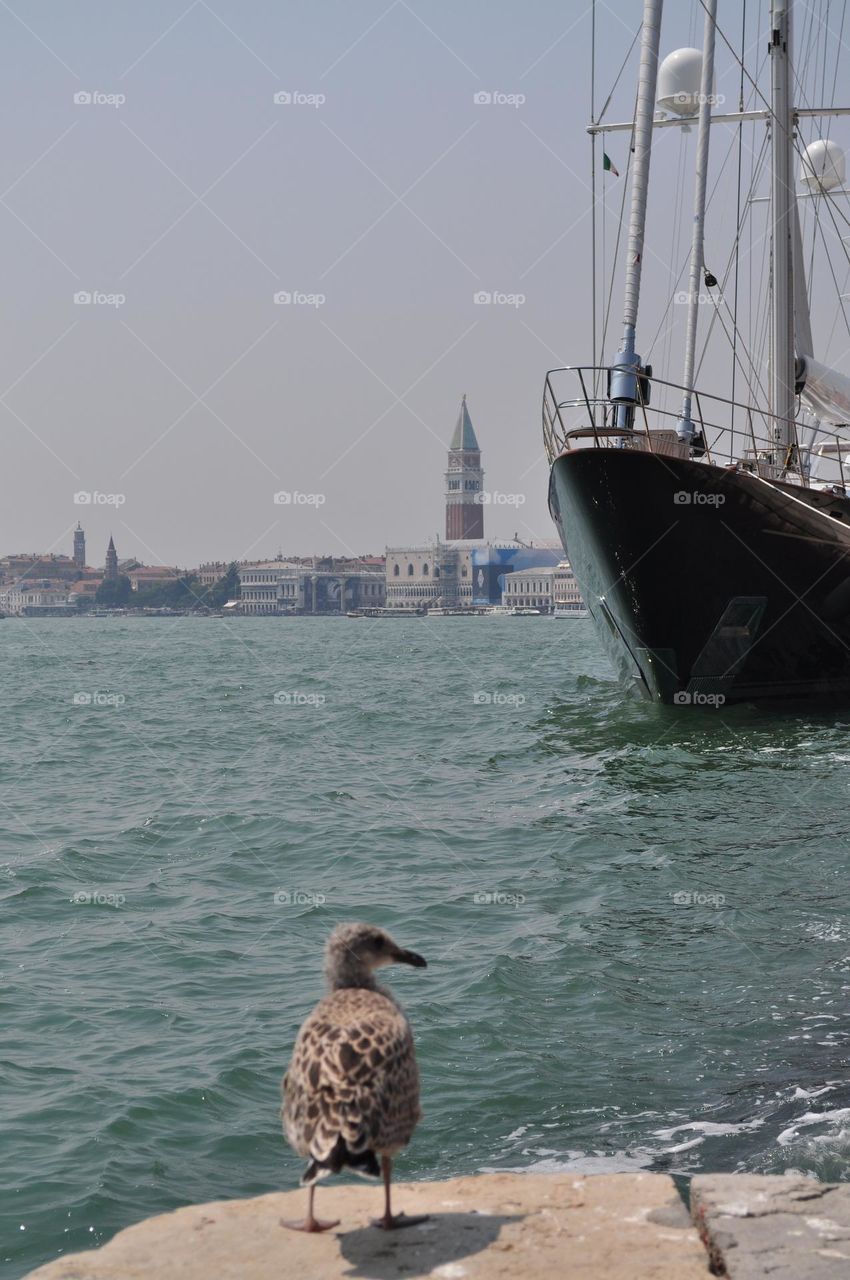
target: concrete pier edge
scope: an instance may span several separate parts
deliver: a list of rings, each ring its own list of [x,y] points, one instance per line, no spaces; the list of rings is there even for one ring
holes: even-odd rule
[[[441,1280],[526,1280],[702,1280],[711,1275],[737,1280],[833,1280],[850,1275],[850,1184],[821,1183],[801,1176],[698,1174],[690,1182],[691,1216],[668,1175],[652,1173],[582,1174],[566,1172],[547,1174],[499,1172],[432,1182],[400,1183],[395,1190],[394,1209],[431,1216],[422,1224],[386,1234],[369,1224],[382,1205],[378,1186],[320,1184],[316,1209],[323,1218],[340,1218],[339,1226],[318,1236],[289,1231],[280,1221],[303,1216],[306,1195],[302,1189],[188,1206],[144,1220],[123,1230],[101,1248],[57,1258],[29,1273],[25,1280],[205,1280],[283,1280],[290,1276],[307,1276],[312,1280],[434,1278]]]

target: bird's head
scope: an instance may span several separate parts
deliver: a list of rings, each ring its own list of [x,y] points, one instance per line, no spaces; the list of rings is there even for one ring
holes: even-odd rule
[[[395,963],[402,963],[417,967],[426,967],[426,960],[420,955],[399,946],[387,932],[376,926],[364,923],[339,924],[331,934],[326,947],[325,970],[331,990],[342,987],[375,987],[373,973],[379,967]]]

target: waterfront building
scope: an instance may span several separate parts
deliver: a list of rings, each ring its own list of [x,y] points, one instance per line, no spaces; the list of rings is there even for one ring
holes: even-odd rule
[[[567,560],[561,560],[555,565],[539,564],[505,575],[502,603],[506,606],[539,608],[544,612],[572,613],[583,616],[585,608],[573,570]]]
[[[30,553],[6,555],[0,561],[0,581],[8,583],[15,582],[24,577],[31,580],[49,578],[64,580],[71,580],[78,577],[79,573],[72,558],[65,555]]]
[[[239,612],[250,615],[304,615],[345,613],[350,609],[369,607],[383,607],[385,598],[383,560],[370,564],[354,559],[314,558],[305,562],[276,560],[241,564],[238,568],[240,587]]]
[[[386,576],[385,585],[386,607],[396,609],[422,610],[433,607],[472,607],[472,546],[457,544],[435,543],[425,545],[388,548],[386,555]]]
[[[110,537],[106,555],[104,577],[104,581],[117,579],[118,575],[118,558],[112,535]]]
[[[0,610],[9,615],[26,617],[66,615],[76,611],[74,606],[69,600],[68,584],[60,580],[51,579],[36,581],[23,579],[0,590]]]
[[[140,587],[165,585],[177,581],[183,574],[181,570],[175,567],[167,566],[139,566],[127,571],[132,591],[138,591]]]
[[[204,587],[211,587],[218,583],[226,574],[229,568],[229,563],[223,562],[207,562],[200,565],[196,572],[196,576],[200,585]]]
[[[73,563],[77,571],[81,573],[85,570],[86,564],[86,555],[85,534],[79,521],[77,527],[74,532],[73,543]]]
[[[505,575],[502,602],[505,606],[539,608],[542,612],[551,613],[554,608],[554,590],[555,566],[545,566],[537,565]]]
[[[485,540],[481,539],[388,548],[386,556],[386,607],[416,610],[431,608],[480,608],[501,603],[503,580],[513,569],[546,562],[552,568],[560,556],[560,547],[543,545],[535,548],[516,540]]]
[[[70,584],[69,600],[73,602],[80,596],[93,599],[103,580],[101,577],[88,577]]]
[[[577,580],[571,566],[567,560],[561,560],[555,570],[553,589],[553,602],[555,611],[560,613],[584,615],[587,611],[585,604],[581,596]]]
[[[481,453],[468,411],[465,393],[448,452],[448,463],[445,475],[446,541],[480,539],[484,537],[484,508],[482,504],[484,475],[481,464]]]
[[[299,568],[296,564],[278,560],[264,562],[246,562],[239,566],[238,573],[240,584],[239,612],[251,615],[274,615],[281,612],[278,603],[279,599],[292,599],[289,588],[297,574]],[[279,587],[285,584],[286,589],[279,592]]]

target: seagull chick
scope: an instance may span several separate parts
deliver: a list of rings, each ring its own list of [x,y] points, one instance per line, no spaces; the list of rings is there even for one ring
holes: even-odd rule
[[[330,993],[318,1003],[300,1028],[289,1067],[282,1083],[282,1118],[285,1137],[297,1154],[311,1161],[300,1181],[309,1188],[307,1218],[282,1225],[315,1233],[339,1224],[314,1218],[313,1201],[316,1181],[347,1168],[365,1177],[383,1177],[385,1192],[384,1215],[373,1224],[387,1229],[414,1224],[426,1218],[391,1214],[390,1191],[392,1160],[408,1143],[420,1117],[418,1072],[410,1023],[392,994],[375,982],[374,971],[385,964],[400,963],[426,968],[424,957],[400,947],[384,930],[364,923],[341,924],[330,934],[325,953],[325,971]]]

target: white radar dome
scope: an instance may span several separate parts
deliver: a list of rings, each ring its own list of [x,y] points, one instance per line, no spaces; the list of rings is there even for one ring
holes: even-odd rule
[[[692,116],[698,113],[702,68],[702,52],[695,48],[684,48],[673,51],[665,57],[659,68],[657,80],[658,106],[668,113],[684,116]]]
[[[806,147],[801,160],[800,180],[812,190],[828,191],[845,186],[845,158],[843,150],[832,140],[817,140]]]

